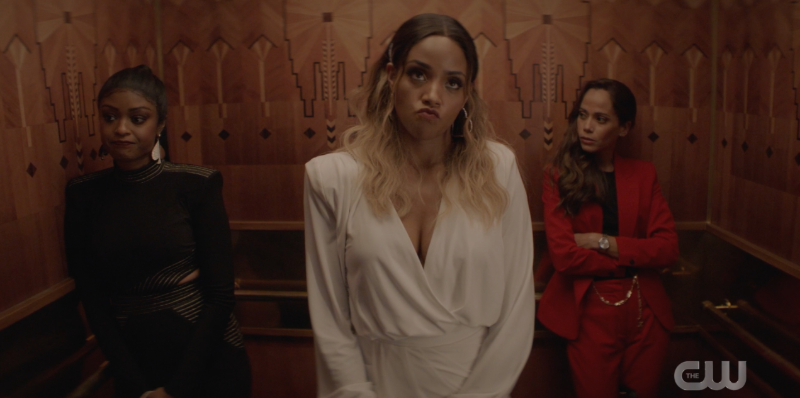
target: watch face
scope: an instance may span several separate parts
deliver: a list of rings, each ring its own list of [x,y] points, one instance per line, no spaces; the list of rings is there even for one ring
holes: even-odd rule
[[[609,242],[607,237],[603,236],[604,237],[601,237],[599,241],[599,245],[600,249],[605,250],[607,250],[610,246]]]

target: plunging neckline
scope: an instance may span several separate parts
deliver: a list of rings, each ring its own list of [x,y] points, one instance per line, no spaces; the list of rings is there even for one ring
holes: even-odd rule
[[[443,198],[439,200],[439,205],[430,240],[428,243],[428,248],[424,262],[420,257],[414,246],[413,241],[395,208],[393,205],[391,206],[393,215],[403,234],[407,243],[406,246],[410,249],[413,254],[413,256],[417,261],[417,265],[423,269],[423,273],[427,269],[428,261],[431,256],[431,249],[436,246],[434,244],[436,238],[443,207]]]

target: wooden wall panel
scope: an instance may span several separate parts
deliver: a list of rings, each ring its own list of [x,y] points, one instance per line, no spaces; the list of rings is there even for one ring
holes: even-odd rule
[[[704,221],[706,217],[707,189],[708,181],[707,174],[696,171],[708,169],[710,129],[710,31],[708,27],[711,16],[710,1],[685,2],[675,1],[659,2],[623,1],[621,2],[592,2],[592,42],[588,51],[589,59],[588,75],[582,80],[601,77],[611,77],[626,83],[636,95],[639,111],[636,129],[620,142],[623,154],[654,162],[663,192],[677,221]]]
[[[720,112],[716,142],[711,143],[711,1],[696,0],[664,1],[498,0],[455,1],[336,0],[243,0],[227,2],[166,0],[161,3],[164,74],[169,100],[168,136],[171,160],[220,168],[225,176],[225,196],[232,221],[302,221],[302,164],[336,147],[342,132],[355,122],[347,103],[349,93],[362,83],[367,68],[383,51],[399,23],[419,12],[447,13],[461,20],[472,34],[482,58],[478,86],[489,105],[497,134],[516,149],[528,185],[533,219],[541,222],[541,170],[553,155],[566,127],[566,116],[583,81],[613,76],[629,85],[637,96],[640,112],[636,130],[621,143],[624,154],[653,162],[677,222],[706,220],[710,145],[717,151],[711,219],[730,231],[743,231],[759,222],[742,219],[758,213],[741,211],[741,202],[786,209],[797,223],[800,216],[790,197],[731,198],[730,192],[756,196],[744,181],[795,196],[800,195],[796,93],[794,16],[797,7],[787,2],[754,3],[722,2],[719,13],[720,34],[717,102]],[[63,183],[72,176],[110,166],[110,159],[100,160],[95,92],[111,72],[142,62],[158,70],[154,4],[134,0],[110,3],[87,0],[73,2],[6,0],[0,26],[0,43],[5,43],[0,61],[0,90],[3,166],[0,220],[3,224],[61,207]],[[767,243],[793,259],[797,254],[790,244],[776,238]],[[63,263],[55,273],[64,276]],[[788,223],[780,230],[794,230]]]
[[[54,0],[8,0],[0,2],[0,101],[0,240],[0,312],[13,306],[63,281],[67,276],[63,252],[63,191],[69,178],[110,166],[110,158],[102,162],[98,155],[99,141],[95,96],[101,82],[118,69],[143,62],[155,66],[155,29],[152,5],[136,0],[128,0],[111,3],[91,0],[60,1]]]
[[[719,15],[719,42],[717,108],[717,140],[713,143],[716,155],[712,180],[714,185],[710,218],[712,223],[795,264],[800,264],[798,224],[800,226],[800,177],[800,135],[798,135],[797,74],[798,59],[793,47],[800,42],[797,16],[800,9],[795,3],[779,1],[744,4],[737,2],[722,2]]]
[[[655,162],[666,193],[678,221],[703,221],[706,217],[707,177],[695,171],[708,166],[710,83],[710,3],[705,1],[677,1],[673,2],[552,0],[399,1],[393,0],[246,0],[231,2],[190,2],[174,0],[162,2],[165,74],[170,104],[169,141],[173,161],[210,165],[224,170],[226,202],[233,221],[302,221],[302,203],[293,196],[302,189],[302,165],[313,157],[336,148],[341,133],[355,121],[347,104],[348,95],[363,82],[368,67],[383,54],[397,26],[413,15],[426,12],[444,13],[459,19],[473,36],[481,58],[478,87],[491,109],[490,116],[499,136],[516,149],[527,180],[534,219],[541,222],[541,170],[553,155],[566,127],[566,116],[583,81],[608,76],[621,79],[634,90],[642,110],[637,131],[625,144],[624,153]],[[251,178],[266,172],[266,165],[292,166],[301,171],[288,178]],[[281,212],[262,207],[266,203],[281,206]],[[235,166],[247,179],[231,175]],[[266,198],[274,191],[280,198]]]

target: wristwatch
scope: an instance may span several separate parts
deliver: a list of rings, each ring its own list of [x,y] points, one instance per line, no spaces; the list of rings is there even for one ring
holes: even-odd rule
[[[599,244],[599,248],[604,251],[609,249],[610,248],[610,244],[607,235],[603,234],[601,238],[599,239],[598,244]]]

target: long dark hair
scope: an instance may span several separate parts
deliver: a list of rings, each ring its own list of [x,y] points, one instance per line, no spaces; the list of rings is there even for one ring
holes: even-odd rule
[[[594,155],[583,151],[580,142],[577,129],[577,120],[583,99],[589,90],[598,89],[607,91],[611,99],[613,108],[618,118],[620,126],[628,124],[628,129],[634,128],[637,109],[635,97],[629,88],[621,82],[611,79],[598,79],[587,82],[582,89],[578,99],[575,103],[569,117],[569,124],[562,142],[555,156],[551,171],[551,177],[556,170],[559,176],[558,183],[558,188],[561,199],[560,205],[569,216],[575,216],[586,201],[604,201],[607,190],[607,184],[605,176],[599,168]]]
[[[123,69],[113,74],[103,85],[98,94],[97,101],[98,107],[103,99],[117,91],[128,90],[138,93],[148,101],[155,105],[158,115],[158,123],[161,124],[166,120],[167,114],[167,99],[165,87],[163,83],[158,77],[154,75],[151,69],[145,65],[140,65],[135,67]]]

